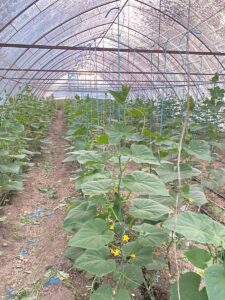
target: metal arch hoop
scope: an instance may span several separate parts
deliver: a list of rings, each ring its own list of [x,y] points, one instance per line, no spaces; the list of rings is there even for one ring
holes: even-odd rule
[[[166,15],[174,21],[185,28],[185,26],[184,26],[176,20],[167,14],[166,14],[163,12],[159,10],[162,14]],[[135,0],[138,2],[146,5],[151,7],[153,9],[158,10],[157,8],[152,7],[152,6],[145,3],[141,1]],[[194,35],[196,39],[197,38],[206,48],[207,46],[200,40],[202,39],[200,39]],[[95,8],[97,7],[93,8],[82,13],[82,14],[94,9],[97,9]],[[36,0],[35,2],[28,7],[27,8],[27,9],[31,6],[37,2]],[[111,1],[107,4],[111,3],[110,4],[114,2],[118,2],[116,1]],[[20,13],[21,15],[26,9]],[[218,60],[216,56],[214,57]],[[51,31],[54,30],[53,28]],[[15,16],[14,20],[16,18]],[[65,21],[68,22],[68,20]],[[56,29],[58,27],[57,25]],[[208,49],[210,50],[209,47]],[[103,6],[102,4],[101,6]],[[17,16],[18,18],[18,15]]]

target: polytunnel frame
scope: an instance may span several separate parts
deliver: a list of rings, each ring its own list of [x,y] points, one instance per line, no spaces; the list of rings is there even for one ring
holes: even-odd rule
[[[99,26],[107,25],[108,24],[103,24]],[[90,30],[93,28],[90,28],[86,30]],[[139,30],[138,32],[137,30],[136,32],[140,34]],[[177,60],[173,57],[173,60],[174,58],[177,63]],[[110,22],[109,24],[113,25],[111,24],[114,24]],[[81,32],[77,33],[77,35],[81,34],[79,33]],[[133,30],[133,28],[129,28],[132,30]],[[72,37],[67,38],[69,39]],[[126,1],[125,5],[127,3]],[[44,56],[46,54],[45,52]],[[179,61],[178,64],[179,66]],[[113,2],[114,2],[114,1],[113,0]],[[84,11],[84,13],[85,13],[85,12]],[[83,13],[82,12],[82,14],[83,14]],[[116,18],[117,18],[117,17],[116,16]],[[108,30],[109,30],[109,29],[108,28]],[[56,57],[57,57],[57,56],[56,55]],[[144,57],[144,56],[143,55],[143,57]],[[42,58],[42,57],[41,56],[41,58]],[[33,77],[34,77],[34,76],[33,75]]]
[[[60,42],[61,43],[62,43],[70,39],[75,36],[87,31],[91,30],[95,27],[91,27],[75,34],[75,35],[67,37],[66,39]],[[130,29],[136,33],[139,34],[152,41],[152,40],[145,35],[142,34],[138,31],[130,27],[122,25],[123,26],[128,29]],[[45,53],[32,64],[31,67],[35,64],[42,58],[50,52],[52,50],[50,50]],[[171,55],[174,61],[175,60],[179,67],[180,65],[181,69],[183,69],[185,68],[182,68],[180,62],[172,55]],[[97,26],[94,28],[104,26],[112,24],[110,21],[109,23],[105,23]],[[53,58],[52,57],[51,61],[58,57],[58,56],[63,54],[65,51],[57,55]],[[160,72],[163,77],[165,77],[166,80],[169,84],[169,82],[166,78],[165,74],[162,73],[164,72]],[[149,62],[151,62],[143,55],[141,56]],[[16,88],[17,84],[16,84],[12,91],[11,92]],[[154,65],[156,69],[157,68],[159,70],[156,66],[157,65]],[[160,47],[161,47],[161,45],[157,45]],[[35,76],[34,74],[32,78]],[[127,46],[126,44],[123,45]],[[114,42],[116,41],[114,40],[113,40]],[[35,55],[35,54],[36,53],[32,54]],[[26,62],[28,60],[27,58]],[[172,85],[171,88],[173,88]],[[135,48],[134,51],[135,53]],[[44,67],[46,66],[45,64]],[[140,54],[139,52],[138,54]],[[26,75],[25,73],[24,75]],[[152,62],[151,63],[152,65]]]
[[[99,8],[116,2],[118,3],[121,0],[113,0],[106,3],[104,3],[97,5],[96,6],[86,10],[74,16],[73,16],[49,30],[43,35],[36,40],[33,44],[33,45],[35,44],[47,35],[60,27],[64,27],[62,26],[76,18],[80,17],[84,14]],[[17,61],[29,50],[27,49],[16,58],[16,59],[10,67],[10,68],[17,63]],[[35,19],[38,16],[35,16],[26,23],[17,31],[17,33]],[[40,11],[40,13],[38,15],[42,13],[46,10],[60,0],[56,0],[54,3],[47,7],[42,11]],[[10,22],[9,21],[7,26],[9,26],[15,19],[14,17]],[[17,15],[17,18],[25,12],[27,10],[23,11]],[[36,3],[40,0],[36,0],[33,5],[36,5]],[[0,32],[4,31],[1,28]],[[3,75],[7,75],[8,72],[7,72]],[[28,7],[29,9],[32,5],[31,5]],[[10,39],[12,38],[11,36]]]
[[[59,45],[78,35],[82,33],[93,29],[98,27],[105,26],[111,24],[111,22],[107,23],[105,23],[97,26],[86,29],[75,34],[66,38],[66,39],[60,41]],[[136,30],[130,27],[121,24],[121,27],[123,27],[130,30],[135,32],[135,33],[139,34],[146,39],[147,39],[153,42],[153,40],[147,36]],[[45,53],[35,61],[34,62],[31,66],[31,67],[34,65],[52,50],[49,50]],[[170,55],[180,68],[184,70],[185,71],[180,62],[172,55]],[[129,47],[128,46],[128,45],[124,43],[125,46],[133,50],[133,48]],[[156,43],[159,47],[163,49],[164,48],[160,45]],[[51,59],[51,61],[55,59],[58,55],[55,56],[55,57]],[[165,72],[159,72],[165,77],[163,73]],[[169,63],[172,64],[173,62],[173,61]],[[135,53],[136,49],[134,49],[134,51]],[[166,54],[166,49],[165,51],[165,56]],[[65,50],[62,54],[66,52]],[[35,76],[34,74],[32,78]],[[116,22],[115,25],[117,24]],[[156,67],[155,64],[154,66]],[[158,67],[157,69],[159,70]],[[78,45],[80,45],[79,43]],[[138,54],[140,54],[139,52]],[[137,38],[138,40],[138,37]],[[144,58],[144,55],[143,56]],[[151,63],[152,65],[152,62]]]
[[[106,60],[110,62],[115,66],[116,66],[116,63],[115,62],[108,59]],[[111,83],[110,79],[108,79],[103,81],[108,82],[108,84],[110,87]],[[135,83],[136,82],[138,83],[139,81],[132,76],[132,73],[130,74],[133,78]],[[121,67],[123,70],[127,70],[126,69],[122,64]],[[38,89],[38,87],[34,89],[35,92],[39,92],[37,91]],[[135,68],[139,70],[140,70],[142,69],[138,68],[135,64]],[[62,60],[57,63],[59,63],[63,62],[63,60]],[[69,60],[68,64],[71,65],[71,63]],[[51,83],[50,82],[49,86],[53,85]],[[55,66],[54,64],[53,68]],[[125,60],[127,61],[126,58]],[[102,62],[101,64],[103,65]],[[147,82],[149,82],[148,80]],[[44,90],[43,92],[45,92]],[[72,71],[71,72],[72,74]],[[153,85],[154,87],[154,84]]]
[[[50,5],[45,9],[47,9],[52,5]],[[115,1],[110,2],[113,3]],[[57,2],[57,1],[56,0],[56,2]],[[54,3],[55,3],[55,2],[54,1]],[[94,9],[94,8],[93,7],[93,9]],[[43,12],[43,11],[42,10],[42,12]],[[86,11],[85,10],[85,12],[86,12]]]
[[[166,16],[171,19],[176,23],[186,29],[186,26],[185,26],[181,23],[175,19],[171,16],[159,9],[148,4],[142,1],[136,0],[134,1],[137,2],[143,5],[146,5],[154,10],[155,10]],[[98,5],[89,9],[88,9],[75,17],[74,16],[64,21],[66,22],[63,23],[66,23],[75,18],[81,15],[93,10],[111,3],[117,2],[120,0],[115,0],[113,1],[112,1]],[[28,9],[33,5],[34,5],[39,1],[37,0],[32,3],[27,7],[25,8],[18,14],[5,25],[1,31],[3,30],[8,26],[17,18],[21,15]],[[198,37],[192,32],[190,32],[195,38],[199,40],[201,44],[202,44],[212,53],[211,49]],[[42,13],[45,9],[47,10],[50,6],[55,4],[58,0],[56,1],[47,7],[42,11],[40,11],[40,13],[38,15]],[[62,24],[56,26],[55,27],[46,33],[47,34],[54,30],[62,25]],[[224,69],[223,65],[221,63],[215,55],[213,55],[222,67]],[[27,50],[26,49],[17,59],[17,60],[26,53]],[[36,16],[30,20],[23,26],[25,26],[36,17]],[[110,24],[113,25],[113,22]],[[40,40],[40,39],[41,38],[37,39]],[[36,40],[35,44],[37,42]],[[5,76],[7,74],[6,72]]]
[[[109,62],[116,66],[116,63],[115,62],[108,59],[108,61],[111,61]],[[133,78],[135,81],[136,82],[138,83],[138,80],[133,76],[132,75],[132,73],[130,74]],[[59,61],[56,63],[59,64],[63,62],[63,60]],[[139,70],[140,70],[142,69],[138,68],[137,67],[135,64],[135,68]],[[71,55],[75,55],[78,53],[74,53]],[[124,71],[125,69],[126,71],[126,68],[122,67]],[[71,62],[68,62],[69,65],[71,65]],[[58,79],[59,78],[55,78],[56,82]],[[69,58],[67,57],[65,58],[64,59],[64,60]],[[57,65],[56,64],[54,65],[53,66],[53,67]],[[61,74],[61,72],[59,76],[60,78]],[[48,80],[46,77],[46,81]],[[26,84],[29,84],[29,80],[28,83]],[[37,87],[35,90],[38,89]],[[45,75],[44,73],[43,77]],[[111,81],[109,80],[108,80],[109,82]],[[46,64],[47,65],[49,62]],[[71,72],[72,74],[72,69]],[[52,73],[49,75],[50,76]],[[39,78],[41,78],[40,76]],[[51,85],[50,83],[49,85]],[[59,70],[60,72],[60,69]]]
[[[129,29],[130,29],[138,34],[139,34],[145,37],[146,38],[148,38],[144,35],[143,35],[138,31],[133,29],[133,28],[127,26],[123,26],[125,27]],[[38,59],[34,62],[32,66],[37,62],[50,51],[49,49],[49,51],[45,53]],[[171,55],[174,60],[175,60],[179,67],[180,66],[181,66],[180,62],[172,55]],[[108,25],[112,25],[112,24],[110,21],[109,23],[105,23],[105,24],[98,25],[98,27],[104,26],[110,24]],[[73,36],[71,36],[66,39],[60,42],[61,43],[62,43],[68,40],[73,37]],[[78,35],[81,33],[85,32],[83,31],[76,33],[74,36]],[[84,30],[87,31],[93,29],[93,27],[86,29]],[[12,91],[13,91],[15,87],[16,89],[17,84],[16,84]],[[160,73],[165,77],[166,77],[162,72]],[[161,47],[161,45],[157,45],[160,47]],[[146,59],[146,58],[144,55],[143,57]],[[150,38],[148,39],[152,41]],[[64,50],[63,54],[65,52]],[[35,76],[34,74],[33,78]]]
[[[78,51],[77,53],[73,53],[71,54],[59,61],[51,67],[54,67],[58,64],[63,62],[65,60],[75,55],[79,54]],[[137,70],[141,71],[141,69],[137,67],[137,66],[126,59],[126,57],[121,57],[121,59],[125,59],[128,63],[132,64]],[[55,58],[53,58],[53,59],[43,66],[44,69],[52,60],[53,62]],[[150,83],[154,86],[154,84],[152,84],[152,80],[150,79],[146,76],[146,77]],[[111,62],[112,64],[116,66],[116,62],[112,61]],[[144,59],[146,59],[150,64],[150,61],[144,56],[143,55]],[[167,79],[168,84],[171,85],[172,90],[173,88],[173,87]],[[56,56],[57,57],[63,54],[64,53],[61,53]],[[133,78],[137,81],[135,82],[140,82],[134,77]],[[71,65],[71,63],[72,62],[68,61],[68,64]],[[129,73],[130,76],[132,76],[132,73]],[[109,53],[113,54],[115,53],[111,52]],[[126,44],[120,43],[124,45]],[[155,67],[157,68],[156,65]],[[43,76],[45,75],[44,73]],[[174,92],[176,93],[175,90]],[[112,41],[114,41],[113,39]],[[145,75],[144,73],[143,75]],[[160,73],[161,75],[161,72]]]
[[[174,87],[170,81],[168,80],[163,72],[160,72],[157,66],[158,65],[153,64],[153,62],[151,61],[145,56],[139,53],[138,54],[140,55],[152,65],[159,71],[159,74],[163,76],[170,86],[170,87],[174,92],[176,95],[177,96],[178,96],[175,90],[174,91]],[[62,62],[72,56],[75,55],[80,54],[77,52],[70,55],[69,55],[62,60],[57,62],[56,64],[51,67],[55,67],[58,63]],[[53,58],[46,64],[42,67],[44,68],[46,67],[48,63],[55,60],[56,58],[66,52],[64,51],[65,52],[60,53]],[[150,78],[146,77],[149,81],[149,82],[153,82]],[[191,79],[192,83],[193,82],[193,86],[197,87],[194,83],[195,82]],[[128,45],[123,43],[120,44],[122,44],[128,47]],[[115,42],[115,40],[107,38],[107,39],[111,40]],[[34,79],[35,74],[31,79],[31,80]],[[121,56],[121,58],[125,59],[125,57]],[[39,77],[41,78],[45,75],[44,73],[42,77]],[[174,57],[175,61],[177,60]],[[35,64],[38,60],[34,63]],[[137,68],[140,70],[142,69]],[[135,53],[135,48],[134,51]],[[130,62],[129,60],[128,63]],[[132,49],[131,47],[130,49]],[[132,74],[131,72],[130,74]],[[144,73],[143,75],[145,75]],[[70,64],[71,66],[71,63]],[[178,64],[179,66],[179,63]],[[46,79],[47,81],[47,78]]]
[[[186,26],[177,20],[175,18],[164,12],[160,9],[155,7],[140,0],[134,0],[134,1],[139,3],[143,5],[145,5],[156,11],[157,11],[161,14],[162,14],[172,20],[176,23],[180,25],[182,27],[188,32],[188,30],[187,26]],[[189,33],[195,37],[212,55],[218,62],[221,66],[224,71],[225,69],[225,68],[218,58],[213,52],[208,45],[197,36],[191,31],[189,29]],[[212,15],[215,16],[216,14]]]

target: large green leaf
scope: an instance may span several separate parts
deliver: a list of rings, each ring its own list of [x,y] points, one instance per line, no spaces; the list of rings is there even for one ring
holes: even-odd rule
[[[13,154],[8,156],[11,158],[12,158],[16,159],[21,160],[26,158],[26,155],[24,154]]]
[[[131,300],[131,298],[129,295],[128,291],[126,290],[119,289],[115,291],[109,285],[103,284],[91,295],[91,300]]]
[[[82,150],[70,152],[68,154],[70,155],[62,162],[70,162],[77,161],[77,158],[81,155],[89,154],[89,153],[94,151],[89,151],[81,149]]]
[[[153,196],[152,199],[157,202],[164,205],[169,206],[174,206],[174,205],[176,201],[174,194],[173,196],[169,195],[170,196]]]
[[[210,147],[209,143],[203,140],[191,140],[189,145],[185,147],[184,148],[187,153],[194,156],[199,159],[202,160],[210,161],[211,159],[211,154]]]
[[[185,255],[188,259],[194,266],[199,268],[201,269],[205,269],[207,266],[207,262],[212,258],[211,254],[207,251],[206,250],[194,247],[184,252]]]
[[[85,172],[85,176],[84,174],[81,176],[77,178],[75,178],[76,182],[75,183],[75,188],[77,189],[81,189],[81,185],[87,182],[93,181],[101,179],[108,179],[107,175],[98,171],[95,172],[86,173]]]
[[[148,220],[155,221],[159,220],[165,215],[172,212],[171,209],[155,201],[149,199],[143,198],[135,198],[137,199],[132,199],[133,206],[129,208],[129,212],[133,217],[144,220]]]
[[[94,151],[90,151],[85,153],[84,153],[78,156],[77,159],[77,160],[80,164],[97,163],[103,164],[110,158],[110,154],[107,152],[100,152]]]
[[[212,265],[206,270],[205,275],[205,280],[206,288],[209,299],[210,300],[224,300],[225,298],[225,270],[223,265]]]
[[[194,204],[198,206],[201,206],[207,203],[208,202],[201,186],[197,185],[191,185],[190,188],[189,195]]]
[[[220,187],[222,187],[224,186],[225,178],[225,169],[223,168],[216,168],[218,169],[213,169],[209,170],[209,174],[208,172],[209,177],[207,178],[203,178],[202,183],[202,185],[206,187],[211,189],[216,190]]]
[[[8,156],[9,155],[9,151],[5,150],[2,150],[1,148],[0,153],[0,157]]]
[[[81,248],[73,247],[68,247],[66,251],[65,256],[66,257],[71,260],[73,261],[77,261],[75,260],[82,255],[86,250]]]
[[[160,227],[145,223],[144,223],[140,225],[136,225],[132,227],[133,230],[138,232],[140,233],[140,237],[138,239],[139,243],[143,245],[156,246],[160,246],[168,239],[168,235],[169,233],[167,229],[161,228]]]
[[[84,223],[95,216],[96,214],[96,206],[90,202],[86,201],[83,202],[76,207],[70,210],[64,222],[64,229],[68,230],[72,229],[75,224],[82,224]]]
[[[4,187],[4,191],[23,191],[23,182],[22,180],[18,181],[20,180],[15,180],[8,182]]]
[[[141,145],[133,144],[131,147],[132,154],[131,157],[132,160],[137,163],[144,163],[148,164],[159,165],[159,162],[156,157],[154,157],[153,153],[151,150],[151,149],[144,145]]]
[[[131,87],[128,85],[123,84],[122,86],[122,90],[120,91],[111,91],[110,89],[109,93],[111,94],[118,104],[124,104],[130,91]]]
[[[157,271],[162,270],[165,266],[166,268],[167,264],[166,261],[162,258],[157,257],[153,257],[153,261],[144,267],[147,268],[145,269]]]
[[[178,179],[178,175],[177,166],[171,163],[165,162],[167,163],[163,163],[156,169],[157,173],[163,182],[168,183],[166,182],[171,182]],[[180,167],[180,171],[181,179],[188,179],[193,177],[194,176],[199,176],[201,173],[201,171],[186,164],[181,164]]]
[[[175,165],[171,163],[163,163],[158,167],[157,167],[156,171],[159,176],[165,183],[167,182],[171,182],[177,179],[177,172],[175,170]]]
[[[73,266],[79,269],[85,270],[87,272],[96,276],[101,277],[109,273],[114,272],[116,268],[116,264],[114,260],[112,259],[108,259],[109,257],[109,253],[108,248],[104,248],[97,250],[86,250],[75,262]]]
[[[147,113],[144,108],[140,107],[136,108],[131,108],[127,110],[128,114],[132,116],[133,117],[138,117],[136,118],[141,117],[145,117]]]
[[[15,163],[11,163],[11,164],[4,165],[0,165],[0,173],[9,173],[18,174],[20,171],[20,165],[19,165]]]
[[[131,174],[127,175],[122,178],[122,187],[128,191],[143,194],[150,194],[153,196],[169,196],[169,193],[164,184],[158,177],[152,174],[147,173],[147,172],[140,171],[136,171]]]
[[[109,138],[107,134],[102,134],[104,135],[97,136],[95,137],[97,144],[102,145],[108,144],[109,140]]]
[[[63,160],[64,163],[68,162],[72,162],[77,161],[78,154],[73,154],[69,155],[66,159]]]
[[[114,233],[111,231],[107,229],[107,224],[104,220],[100,219],[95,219],[93,220],[87,221],[69,241],[69,246],[82,248],[87,249],[97,250],[102,248],[108,243],[113,241],[114,237]]]
[[[113,125],[106,127],[105,131],[109,137],[109,144],[113,144],[113,145],[117,144],[123,139],[129,139],[133,137],[134,133],[134,128],[130,126],[124,126],[119,124],[115,124],[112,126]]]
[[[7,133],[1,133],[0,131],[0,140],[1,140],[9,142],[15,142],[17,139],[17,137],[13,135],[11,135]]]
[[[120,266],[116,272],[114,274],[114,280],[117,281],[119,280],[122,287],[123,286],[124,286],[129,289],[136,288],[140,286],[143,282],[144,280],[141,267],[133,264],[130,264],[126,266]]]
[[[200,281],[201,283],[201,277],[197,274],[193,272],[187,272],[187,273],[180,275],[179,283],[180,299],[181,300],[208,300],[208,299],[205,288],[199,291]],[[170,300],[179,300],[178,293],[177,283],[174,283],[171,288],[171,291]],[[220,300],[217,298],[212,298],[212,300]]]
[[[81,188],[84,194],[87,195],[95,195],[106,194],[113,186],[113,181],[110,179],[100,179],[98,180],[92,181],[81,184]]]
[[[137,241],[134,241],[130,242],[126,243],[128,244],[123,245],[122,250],[123,255],[127,257],[131,256],[133,253],[135,256],[135,258],[132,258],[132,263],[136,265],[143,266],[147,264],[152,262],[152,247],[148,246],[149,247],[144,247]]]
[[[219,245],[224,242],[225,236],[225,226],[213,220],[209,217],[205,215],[188,211],[182,213],[176,217],[174,217],[165,221],[164,224],[165,227],[182,235],[187,239],[190,240],[205,244],[210,244]]]

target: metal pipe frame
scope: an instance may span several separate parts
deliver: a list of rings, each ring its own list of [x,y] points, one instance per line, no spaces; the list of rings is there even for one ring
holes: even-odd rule
[[[61,61],[62,62],[64,66],[65,64],[65,59],[71,58],[73,55],[77,55],[76,54],[72,54],[72,55],[67,56],[69,57],[64,58],[60,61],[57,63],[58,65]],[[142,74],[143,76],[142,72],[139,67],[138,67],[134,65],[135,68],[138,69],[139,69],[141,75]],[[121,57],[122,61],[124,59],[128,62],[126,58],[125,57]],[[74,61],[73,58],[71,63],[71,61],[67,62],[71,65],[72,62]],[[116,63],[113,62],[115,61],[111,61],[110,63],[111,65]],[[152,82],[150,78],[149,80],[148,76],[147,79],[151,82]],[[149,61],[146,57],[145,59],[149,62]],[[54,67],[56,66],[56,63],[55,62]],[[172,85],[171,88],[173,88]],[[116,53],[111,53],[114,54]],[[133,64],[132,62],[131,64]],[[116,72],[115,74],[117,74]]]
[[[16,44],[4,43],[0,43],[0,48],[15,48],[36,49],[61,50],[72,51],[87,51],[108,52],[118,52],[118,48],[108,47],[99,47],[93,48],[95,47],[77,46],[66,46],[48,45],[44,45],[22,44]],[[175,54],[181,55],[186,54],[201,56],[225,56],[225,52],[201,51],[191,51],[189,52],[185,50],[166,50],[166,54],[172,55],[170,54],[177,55]],[[122,53],[133,53],[134,51],[137,53],[143,53],[152,54],[150,53],[159,54],[165,54],[165,50],[155,49],[150,49],[130,48],[121,48],[120,51]]]
[[[115,71],[101,71],[87,70],[83,71],[83,70],[78,71],[71,69],[40,69],[20,68],[0,68],[0,71],[17,72],[44,72],[49,73],[47,72],[56,73],[68,73],[87,74],[92,74],[96,73],[98,74],[102,74],[106,73],[107,74],[117,74],[117,72]],[[144,72],[128,71],[121,71],[121,74],[136,74],[140,75],[142,74],[146,75],[157,74],[162,74],[161,72],[153,71],[154,72],[148,71]],[[208,76],[212,76],[216,74],[214,73],[199,73],[191,72],[190,75],[197,76],[201,75]],[[174,75],[186,75],[186,73],[178,72],[164,72],[165,74]],[[225,73],[220,73],[218,74],[225,77]],[[2,78],[7,79],[11,79],[4,76],[2,76]],[[26,78],[29,79],[31,78]]]
[[[134,30],[135,29],[131,29],[133,30],[137,33],[142,34],[140,33],[139,32]],[[72,37],[70,37],[65,40],[64,41],[64,42],[68,40],[70,40],[68,39]],[[102,24],[98,26],[102,26],[105,24]],[[179,66],[179,61],[178,63],[176,59],[175,59],[178,64]],[[36,61],[36,62],[40,60],[40,58]],[[142,35],[146,38],[146,37],[149,38],[146,36]],[[43,56],[47,54],[46,52]],[[89,28],[88,30],[90,30]],[[85,31],[86,31],[86,30],[85,29]]]
[[[172,18],[174,22],[175,22],[184,27],[183,25],[176,20],[171,17],[172,16],[167,15],[167,17]],[[141,1],[135,1],[146,5],[147,5],[156,10],[158,10],[158,9],[151,6]],[[118,2],[116,1],[110,1],[109,3]],[[164,12],[161,11],[159,12],[163,14],[166,15]],[[139,50],[143,50],[147,51],[149,49],[141,49]],[[88,10],[82,13],[87,13],[85,12],[90,11]],[[92,10],[97,8],[91,8],[93,9],[89,9]],[[144,74],[144,72],[141,72],[141,74]],[[198,38],[195,36],[194,34],[195,38]],[[35,3],[38,1],[33,2]],[[58,28],[58,27],[59,26],[55,27]],[[201,43],[202,43],[202,42],[200,39]],[[129,71],[128,74],[130,73]],[[103,6],[102,4],[101,6]],[[89,48],[88,49],[89,51]],[[136,50],[137,52],[137,49]]]

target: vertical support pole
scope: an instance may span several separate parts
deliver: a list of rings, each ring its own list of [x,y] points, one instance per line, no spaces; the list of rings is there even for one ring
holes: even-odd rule
[[[119,89],[121,85],[120,83],[121,79],[121,75],[120,71],[121,73],[120,58],[120,12],[118,15],[118,33],[117,31],[118,37],[117,41],[118,43],[118,83]],[[119,103],[118,106],[118,110],[117,114],[118,122],[120,122],[121,107]]]

